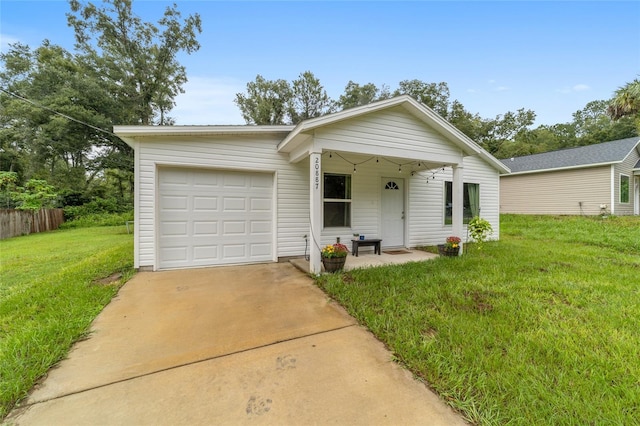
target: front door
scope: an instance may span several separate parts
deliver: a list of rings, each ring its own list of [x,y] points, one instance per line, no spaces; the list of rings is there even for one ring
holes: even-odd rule
[[[382,245],[385,247],[404,247],[405,215],[404,186],[404,180],[397,178],[388,178],[382,177],[381,211],[382,220],[381,221],[381,231]]]

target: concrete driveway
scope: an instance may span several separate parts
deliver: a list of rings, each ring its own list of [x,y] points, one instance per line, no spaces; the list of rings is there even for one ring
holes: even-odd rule
[[[429,390],[391,360],[391,354],[368,332],[316,287],[311,279],[288,263],[140,273],[127,283],[93,323],[91,336],[75,346],[67,358],[49,372],[48,376],[5,421],[16,425],[125,425],[272,424],[276,425],[337,424],[362,425],[391,424],[452,425],[465,423]]]

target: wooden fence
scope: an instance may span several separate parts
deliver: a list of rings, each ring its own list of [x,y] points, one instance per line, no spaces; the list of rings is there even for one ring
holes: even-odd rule
[[[0,240],[17,236],[47,231],[56,229],[64,222],[63,209],[44,209],[36,211],[7,209],[0,209]]]

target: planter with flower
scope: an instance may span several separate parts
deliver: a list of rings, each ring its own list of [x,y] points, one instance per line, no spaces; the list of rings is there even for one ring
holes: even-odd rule
[[[326,272],[334,272],[339,271],[343,269],[345,264],[348,251],[346,245],[338,243],[334,243],[336,244],[331,244],[324,247],[321,252],[322,258],[322,262],[324,266]]]
[[[446,243],[438,246],[438,250],[440,255],[445,256],[457,256],[459,255],[461,239],[455,236],[451,236],[446,239]]]

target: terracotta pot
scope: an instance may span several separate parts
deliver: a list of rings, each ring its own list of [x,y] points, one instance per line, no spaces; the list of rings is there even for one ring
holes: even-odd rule
[[[324,266],[326,272],[334,272],[338,271],[343,270],[346,261],[346,257],[337,257],[333,258],[322,258],[322,262]]]

